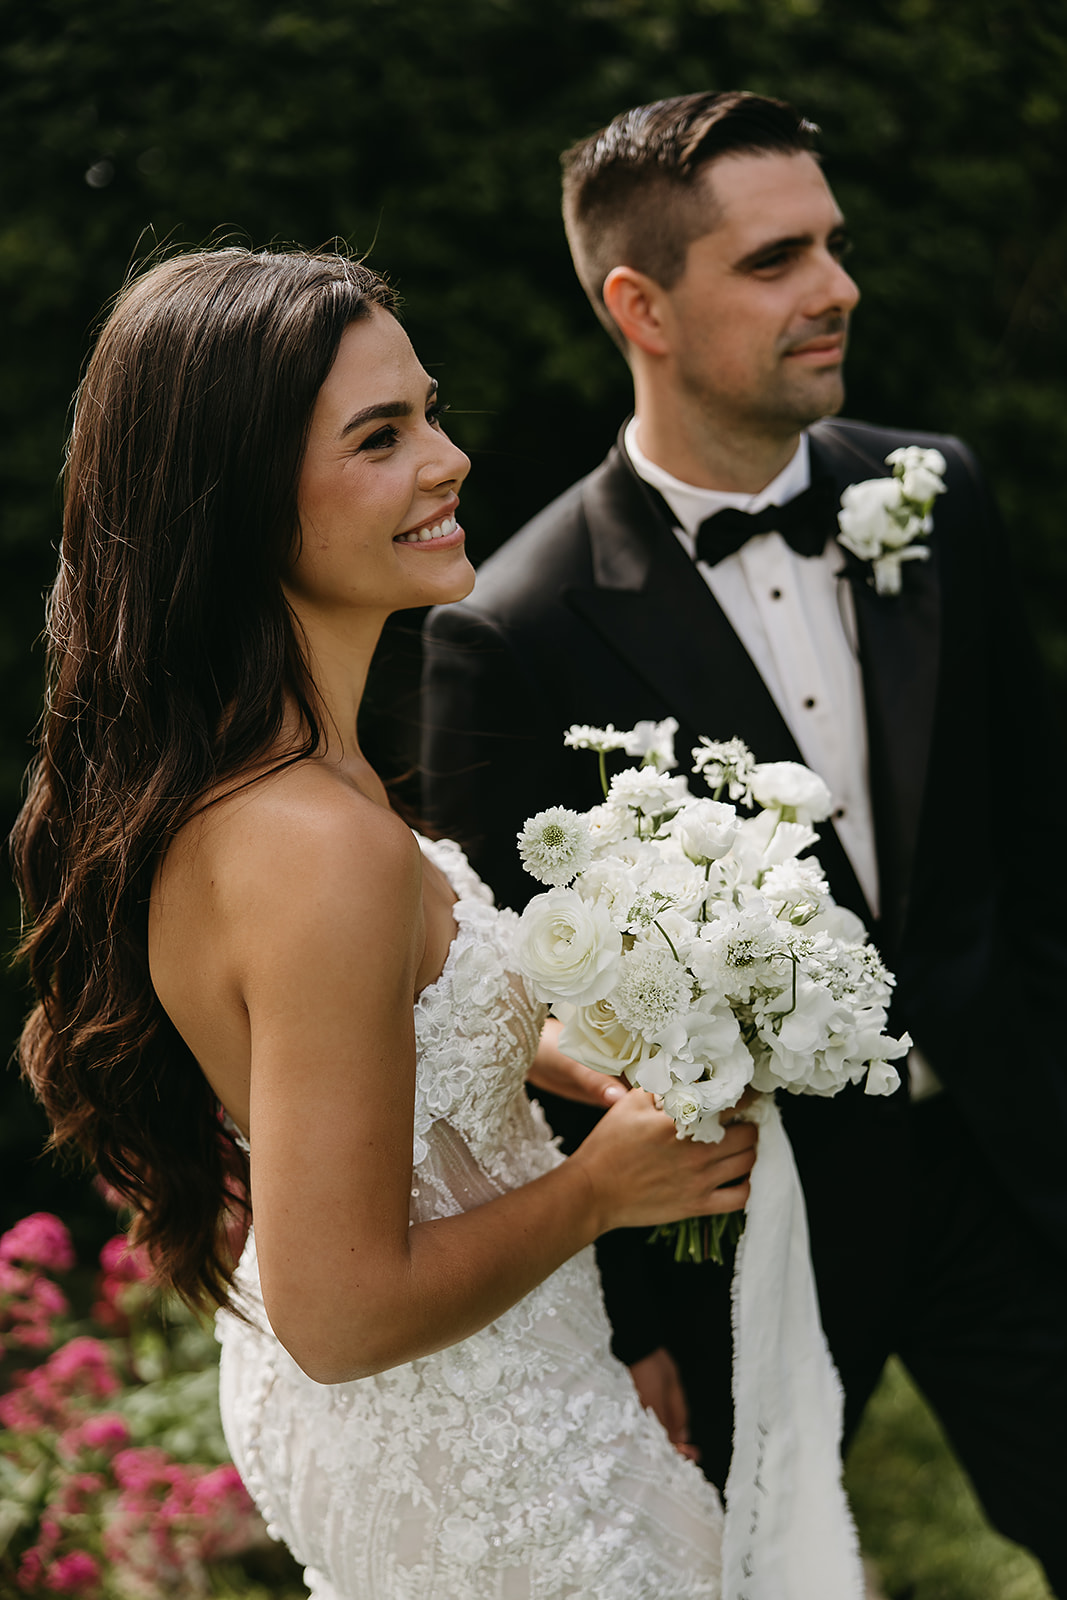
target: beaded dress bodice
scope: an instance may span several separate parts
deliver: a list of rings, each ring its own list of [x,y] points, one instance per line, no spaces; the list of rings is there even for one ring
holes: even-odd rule
[[[308,1582],[317,1600],[718,1600],[721,1515],[718,1498],[694,1466],[675,1453],[659,1423],[641,1408],[627,1371],[613,1359],[592,1249],[577,1254],[497,1320],[458,1344],[366,1379],[335,1385],[317,1385],[299,1369],[270,1331],[259,1294],[254,1238],[250,1238],[236,1279],[250,1321],[220,1314],[222,1416],[235,1461],[269,1525],[306,1565]],[[456,934],[440,977],[415,1002],[416,1083],[411,1200],[412,1222],[459,1214],[535,1178],[563,1159],[523,1086],[544,1016],[515,975],[516,915],[493,908],[490,896],[453,844],[421,842],[457,890]]]

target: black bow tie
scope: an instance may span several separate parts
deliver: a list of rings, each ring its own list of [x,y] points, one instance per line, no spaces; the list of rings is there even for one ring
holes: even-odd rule
[[[705,519],[696,533],[696,558],[713,565],[740,549],[748,540],[758,534],[777,531],[800,556],[811,557],[821,555],[829,538],[838,532],[837,514],[840,503],[835,485],[830,478],[818,478],[807,489],[783,506],[768,506],[753,514],[737,508],[726,508]]]

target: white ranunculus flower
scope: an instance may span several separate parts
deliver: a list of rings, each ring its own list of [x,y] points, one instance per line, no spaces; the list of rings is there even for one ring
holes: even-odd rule
[[[622,934],[613,924],[607,907],[601,902],[587,902],[571,889],[554,889],[533,898],[521,916],[519,934],[520,961],[536,997],[544,1001],[568,1000],[577,1005],[589,1004],[610,989],[622,951]]]
[[[798,762],[757,763],[752,778],[752,793],[758,803],[766,809],[780,811],[783,821],[809,824],[825,820],[830,814],[832,802],[830,790],[820,777]]]
[[[564,1025],[558,1038],[558,1047],[565,1054],[589,1067],[615,1076],[624,1075],[632,1081],[634,1073],[651,1048],[619,1022],[613,1007],[606,998],[583,1006],[575,1006],[566,1002],[557,1002],[555,1012]]]
[[[686,855],[692,862],[701,865],[716,861],[728,854],[738,835],[740,820],[733,805],[699,797],[687,805],[678,813],[674,821],[674,834]]]
[[[872,560],[880,554],[891,532],[895,532],[896,525],[889,512],[898,508],[901,502],[901,487],[898,478],[888,477],[867,480],[847,486],[842,493],[838,520],[840,529],[839,542],[863,560]]]

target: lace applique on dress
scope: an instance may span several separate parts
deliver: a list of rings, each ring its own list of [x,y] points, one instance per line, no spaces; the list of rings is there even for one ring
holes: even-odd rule
[[[626,1370],[613,1359],[592,1249],[581,1252],[493,1323],[459,1344],[367,1379],[327,1387],[308,1380],[269,1331],[259,1294],[253,1238],[239,1268],[238,1287],[258,1312],[251,1324],[220,1314],[222,1410],[233,1457],[269,1524],[303,1562],[317,1600],[719,1600],[719,1499],[694,1466],[676,1454],[656,1419],[642,1410]],[[421,841],[457,890],[457,933],[441,975],[415,1003],[416,1081],[411,1220],[457,1215],[539,1175],[561,1160],[543,1118],[523,1088],[544,1015],[512,970],[518,917],[498,909],[454,843]]]

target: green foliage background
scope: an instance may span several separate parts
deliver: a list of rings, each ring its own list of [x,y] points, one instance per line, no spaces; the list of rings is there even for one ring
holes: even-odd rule
[[[1066,0],[452,0],[50,0],[0,0],[0,301],[5,326],[0,355],[0,668],[0,812],[5,830],[14,813],[41,689],[40,600],[53,566],[60,519],[56,485],[71,394],[101,309],[134,263],[157,249],[222,237],[319,245],[339,235],[389,273],[403,294],[411,337],[452,405],[451,431],[476,461],[463,510],[476,559],[601,457],[629,403],[626,373],[573,280],[558,214],[558,152],[630,104],[704,87],[741,87],[786,96],[823,126],[827,169],[857,240],[852,266],[864,292],[852,342],[848,412],[874,421],[958,432],[978,448],[1001,500],[1036,626],[1062,699],[1067,695],[1067,553],[1061,509],[1067,476],[1067,17]],[[0,1082],[0,1227],[30,1208],[60,1209],[87,1243],[109,1227],[84,1183],[35,1160],[42,1127],[11,1073]],[[0,983],[0,1031],[13,1043],[24,1003],[14,976]],[[14,934],[18,908],[0,889],[0,923]],[[410,651],[399,636],[400,669],[410,673]]]

